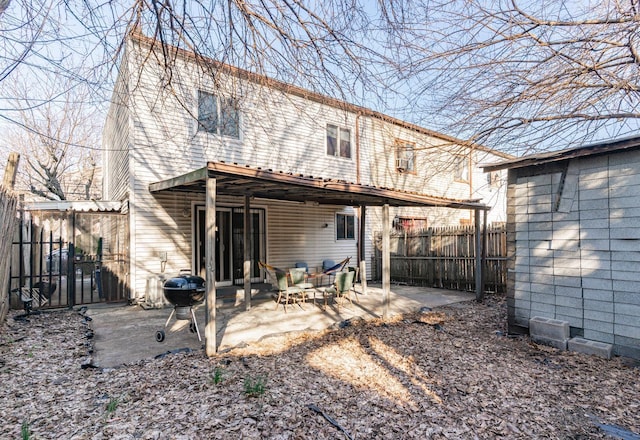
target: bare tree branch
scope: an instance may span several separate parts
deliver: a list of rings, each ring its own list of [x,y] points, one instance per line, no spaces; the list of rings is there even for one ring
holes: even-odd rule
[[[37,85],[21,82],[12,85],[14,111],[22,126],[31,128],[31,130],[12,129],[9,134],[9,140],[13,148],[20,151],[26,166],[19,170],[17,187],[27,190],[33,194],[51,200],[89,199],[98,196],[95,179],[95,173],[97,165],[95,158],[99,145],[98,127],[94,118],[95,110],[88,110],[84,104],[86,91],[76,88],[64,87],[64,84],[41,84]],[[66,90],[62,100],[57,99],[58,92],[50,90],[60,86]],[[34,103],[33,95],[47,96],[47,98]],[[79,148],[79,145],[93,148]]]
[[[403,72],[408,83],[419,84],[410,106],[418,114],[436,113],[449,122],[437,127],[446,132],[515,153],[554,147],[559,139],[577,143],[598,137],[624,135],[638,129],[639,66],[636,43],[640,21],[635,2],[607,1],[592,5],[545,1],[526,4],[511,0],[488,3],[480,0],[462,2],[426,1],[423,14],[415,18],[416,24],[395,33],[394,44],[408,48],[398,65],[411,67]],[[403,6],[417,11],[413,2],[405,1]],[[390,29],[397,29],[399,24],[393,23]]]
[[[607,0],[596,2],[485,0],[379,0],[375,3],[358,0],[328,0],[320,2],[297,0],[221,0],[178,2],[170,0],[137,0],[132,3],[55,0],[43,7],[34,0],[13,0],[7,7],[0,22],[6,59],[0,58],[0,89],[20,76],[55,75],[91,90],[85,104],[103,106],[108,102],[127,32],[147,35],[155,46],[146,61],[162,69],[161,87],[179,97],[175,47],[190,50],[197,60],[212,59],[307,89],[375,109],[454,136],[515,153],[555,147],[560,142],[580,142],[604,136],[620,136],[639,129],[639,17],[637,1]],[[39,142],[62,134],[33,125],[12,113],[0,115],[26,127],[30,133],[43,135]],[[199,67],[216,82],[218,64],[201,62]],[[0,90],[0,108],[6,108],[7,91]],[[25,111],[37,104],[22,102]],[[63,136],[60,142],[78,143]],[[81,148],[93,148],[91,142]]]

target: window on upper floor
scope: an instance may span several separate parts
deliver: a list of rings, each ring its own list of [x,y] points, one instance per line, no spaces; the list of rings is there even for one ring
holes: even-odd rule
[[[396,170],[401,173],[415,173],[415,143],[400,140],[396,140],[395,144],[396,148]]]
[[[240,135],[240,118],[238,105],[236,100],[232,98],[223,98],[204,91],[199,91],[198,96],[198,130],[229,137],[239,139]]]
[[[351,147],[350,130],[331,124],[327,124],[327,134],[326,147],[327,155],[346,158],[351,158]]]
[[[501,187],[500,186],[500,173],[497,171],[492,171],[488,173],[487,174],[487,181],[489,188],[493,189]]]
[[[350,214],[342,214],[338,213],[336,216],[336,236],[337,240],[355,240],[355,216]]]
[[[456,156],[454,160],[454,180],[464,182],[469,182],[469,160],[468,156]]]

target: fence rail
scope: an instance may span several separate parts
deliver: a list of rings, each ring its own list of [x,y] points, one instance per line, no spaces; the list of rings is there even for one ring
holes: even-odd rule
[[[463,227],[444,227],[432,228],[416,233],[394,232],[390,238],[391,254],[391,282],[467,291],[475,291],[475,229],[472,225]],[[506,288],[506,226],[501,223],[488,226],[483,255],[483,280],[485,292],[504,292]],[[378,232],[376,236],[376,244],[372,264],[372,276],[374,280],[381,280],[381,236]]]

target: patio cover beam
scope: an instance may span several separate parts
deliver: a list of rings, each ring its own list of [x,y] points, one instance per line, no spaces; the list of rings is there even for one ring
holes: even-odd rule
[[[360,184],[350,182],[276,171],[221,162],[208,162],[207,166],[179,176],[150,184],[148,189],[153,193],[164,191],[189,192],[205,192],[205,180],[207,176],[217,178],[217,194],[242,197],[248,194],[256,198],[284,200],[346,206],[382,206],[386,204],[390,206],[419,206],[444,207],[458,209],[490,209],[478,200],[462,200],[439,197],[418,193]]]

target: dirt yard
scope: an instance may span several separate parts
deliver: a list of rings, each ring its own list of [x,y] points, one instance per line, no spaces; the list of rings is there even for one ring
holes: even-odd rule
[[[483,304],[469,302],[382,322],[357,322],[323,333],[270,338],[255,345],[207,359],[202,352],[181,353],[108,370],[81,368],[90,344],[84,317],[76,311],[53,312],[29,317],[28,321],[14,320],[12,315],[0,328],[0,438],[5,439],[341,439],[473,439],[478,438],[543,439],[640,438],[640,369],[637,362],[620,358],[607,360],[534,345],[526,338],[505,335],[506,309],[502,298],[489,297]]]

